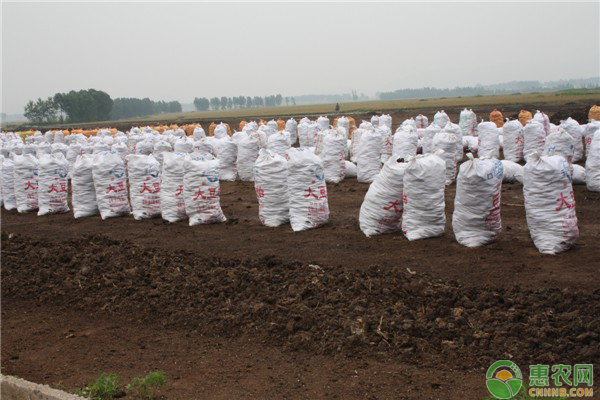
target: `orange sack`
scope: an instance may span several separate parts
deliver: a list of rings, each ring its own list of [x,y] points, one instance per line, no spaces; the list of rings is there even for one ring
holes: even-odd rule
[[[498,128],[503,127],[504,123],[504,119],[502,113],[499,111],[495,109],[490,114],[489,119],[490,121],[495,123]]]
[[[597,121],[600,121],[600,106],[596,105],[595,105],[591,107],[589,111],[588,116],[589,121],[591,121],[593,119]]]
[[[522,110],[519,112],[518,119],[524,127],[527,124],[533,117],[532,113],[526,110]]]

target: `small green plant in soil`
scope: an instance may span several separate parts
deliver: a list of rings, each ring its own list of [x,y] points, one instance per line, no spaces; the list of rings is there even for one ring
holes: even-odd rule
[[[106,374],[102,373],[99,377],[93,384],[75,390],[75,394],[87,398],[94,400],[106,400],[113,399],[115,395],[119,390],[119,376],[112,374]]]
[[[159,390],[166,382],[166,374],[162,371],[152,371],[144,377],[136,377],[132,379],[131,383],[126,386],[126,392],[131,398],[147,400],[148,399],[153,399],[157,398]]]

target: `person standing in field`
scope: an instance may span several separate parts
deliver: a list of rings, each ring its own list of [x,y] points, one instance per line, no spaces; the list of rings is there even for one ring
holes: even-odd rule
[[[339,113],[340,109],[340,107],[339,103],[336,103],[335,110],[336,113]]]

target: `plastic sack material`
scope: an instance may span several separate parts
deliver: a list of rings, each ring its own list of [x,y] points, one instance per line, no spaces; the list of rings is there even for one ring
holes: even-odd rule
[[[398,128],[396,132],[393,137],[393,145],[392,158],[401,158],[408,159],[408,157],[414,156],[417,154],[418,142],[418,135],[415,129],[409,125]]]
[[[189,225],[192,226],[202,224],[207,224],[225,222],[226,218],[221,208],[220,203],[219,164],[219,160],[210,160],[194,159],[187,155],[184,161],[184,175],[183,184],[185,204],[185,208],[189,218]]]
[[[153,155],[137,155],[133,154],[128,157],[127,167],[129,180],[132,211],[133,215],[136,220],[155,218],[160,217],[161,213],[160,196],[161,168],[160,164]]]
[[[429,154],[433,152],[433,137],[443,129],[434,122],[425,129],[424,134],[422,138],[422,154]]]
[[[381,114],[383,115],[379,116],[379,127],[386,126],[390,131],[391,133],[392,127],[392,118],[390,115],[386,114]]]
[[[39,178],[38,173],[38,159],[29,153],[28,155],[16,155],[13,157],[14,165],[14,187],[17,212],[22,213],[38,210],[39,205],[38,200],[38,182]]]
[[[237,177],[237,160],[238,146],[236,142],[229,137],[220,140],[218,147],[219,173],[219,179],[225,181],[235,181]]]
[[[87,217],[99,214],[98,204],[96,198],[96,190],[94,185],[93,172],[93,167],[94,155],[90,154],[83,154],[77,158],[73,165],[72,176],[72,205],[75,218]]]
[[[93,162],[93,176],[97,202],[101,217],[104,219],[121,216],[129,215],[130,210],[126,177],[125,163],[117,154],[106,151],[95,155]]]
[[[350,161],[345,161],[345,179],[352,178],[356,178],[357,176],[357,168],[356,164],[355,164]]]
[[[269,150],[261,149],[258,157],[255,163],[254,174],[255,190],[259,206],[259,218],[262,224],[269,227],[276,227],[289,222],[289,198],[287,176],[287,160],[282,156]]]
[[[586,171],[584,167],[576,164],[572,164],[573,172],[573,182],[571,182],[575,185],[585,185],[586,183]]]
[[[298,130],[297,132],[298,123],[295,119],[291,118],[286,121],[285,126],[285,131],[289,132],[290,134],[290,144],[292,145],[296,143],[297,142]]]
[[[540,156],[534,153],[524,168],[523,186],[526,216],[529,231],[535,245],[542,254],[556,254],[567,250],[575,243],[579,235],[575,206],[575,200],[572,185],[572,178],[568,162],[561,156]]]
[[[321,159],[308,149],[300,147],[301,148],[290,148],[287,153],[288,159],[288,181],[290,216],[290,223],[294,231],[301,231],[318,227],[328,222],[329,217],[329,213],[327,189],[324,177],[323,167]]]
[[[361,134],[357,152],[357,180],[360,182],[372,182],[375,177],[379,172],[381,167],[381,150],[382,136],[379,130],[373,130],[366,130]]]
[[[68,179],[69,163],[62,153],[54,153],[54,154],[42,156],[39,160],[39,178],[38,195],[39,207],[38,216],[61,213],[65,213],[69,211],[68,200]]]
[[[344,155],[347,144],[343,131],[335,129],[325,130],[322,140],[322,149],[319,154],[319,156],[322,160],[325,177],[326,182],[334,183],[338,183],[344,179],[345,175],[345,159]]]
[[[317,123],[305,122],[301,122],[298,126],[298,137],[299,143],[301,147],[310,147],[314,146],[316,136],[319,130],[319,126]]]
[[[456,145],[454,153],[456,162],[462,161],[464,155],[463,148],[463,143],[462,139],[463,135],[462,131],[459,125],[449,122],[443,129],[444,132],[450,133],[455,135],[456,139]]]
[[[585,146],[585,154],[587,158],[590,150],[593,138],[596,134],[596,133],[600,132],[600,121],[596,121],[594,120],[587,124],[585,129],[583,135]]]
[[[535,153],[540,154],[544,151],[545,141],[546,136],[543,125],[537,121],[532,119],[529,123],[525,126],[523,134],[524,138],[524,158],[527,162],[531,156]]]
[[[184,177],[184,161],[187,153],[173,153],[169,152],[164,154],[161,177],[160,192],[160,205],[162,218],[169,222],[177,222],[187,218],[186,208],[183,191]]]
[[[290,148],[290,144],[287,136],[284,131],[278,131],[270,136],[267,142],[267,149],[272,151],[281,156],[285,156],[286,151]]]
[[[152,154],[154,157],[159,163],[162,166],[164,158],[164,154],[172,151],[172,146],[165,140],[158,140],[154,145],[154,149]]]
[[[404,174],[403,203],[404,208],[402,226],[403,233],[408,240],[414,240],[440,236],[445,232],[445,206],[444,199],[445,177],[445,161],[435,154],[421,155],[410,158]]]
[[[241,140],[238,144],[237,165],[237,169],[239,176],[242,181],[253,181],[254,179],[253,175],[254,165],[259,153],[260,148],[259,143],[259,135],[255,132],[251,132],[248,137]]]
[[[443,128],[449,121],[450,123],[450,119],[448,116],[443,110],[440,111],[436,112],[433,119],[433,123],[437,125],[438,127]]]
[[[594,135],[589,148],[585,165],[585,176],[586,186],[588,190],[596,192],[600,192],[600,132],[596,132]]]
[[[583,145],[583,129],[579,123],[575,120],[570,117],[565,121],[561,121],[560,127],[570,134],[574,141],[573,156],[573,162],[577,162],[583,159],[584,150]]]
[[[519,162],[523,159],[524,139],[523,133],[524,129],[519,120],[513,120],[505,123],[503,127],[503,151],[504,159],[515,162]]]
[[[545,135],[546,136],[551,133],[550,130],[550,123],[548,115],[538,110],[537,110],[533,117],[533,120],[536,121],[542,125]]]
[[[477,121],[476,114],[470,109],[464,109],[459,116],[459,126],[462,132],[462,136],[476,136]]]
[[[373,115],[370,120],[371,125],[374,127],[378,127],[379,125],[379,116],[375,115]]]
[[[365,131],[365,129],[357,128],[354,132],[352,136],[351,142],[349,150],[350,160],[355,163],[356,163],[358,155],[358,149],[360,141],[360,139],[362,135]]]
[[[454,182],[456,175],[456,166],[457,162],[456,157],[457,137],[452,133],[442,130],[435,135],[432,142],[434,153],[439,154],[437,155],[445,161],[445,184],[450,185]]]
[[[550,155],[559,155],[564,157],[570,164],[573,162],[574,148],[574,140],[572,136],[565,130],[561,128],[558,132],[554,132],[548,135],[545,140],[545,145],[543,155],[547,156]]]
[[[391,156],[393,152],[393,142],[392,133],[390,129],[385,125],[380,125],[377,129],[380,133],[382,138],[382,142],[381,157],[380,159],[382,163],[386,162]]]
[[[502,179],[503,183],[512,183],[516,182],[523,183],[523,166],[512,161],[508,160],[501,160],[503,168],[503,177]]]
[[[497,127],[494,122],[480,122],[477,127],[477,132],[479,139],[479,143],[478,156],[481,158],[499,158],[499,151],[500,147],[499,140],[499,135]]]
[[[330,121],[328,117],[324,116],[320,116],[317,120],[317,122],[319,130],[324,130],[329,129],[330,125]]]
[[[359,220],[360,229],[367,237],[399,231],[402,229],[402,223],[403,201],[402,203],[404,173],[408,163],[402,162],[401,158],[391,157],[384,165],[382,169],[371,184],[366,194],[360,209]]]
[[[421,114],[420,114],[416,117],[415,118],[416,128],[419,129],[425,129],[428,125],[429,127],[429,122],[427,117]]]
[[[496,159],[474,158],[471,153],[467,154],[468,160],[460,166],[457,183],[452,220],[452,226],[457,242],[467,247],[478,247],[493,242],[498,236],[502,230],[501,215],[501,192],[503,176],[503,163]]]
[[[196,141],[206,137],[206,134],[203,128],[201,127],[195,127],[193,131],[193,140]]]
[[[2,198],[3,204],[5,209],[10,211],[16,209],[15,185],[14,182],[14,162],[10,157],[5,157],[2,161]]]

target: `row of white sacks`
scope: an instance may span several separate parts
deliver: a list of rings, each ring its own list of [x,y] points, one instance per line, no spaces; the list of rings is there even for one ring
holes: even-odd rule
[[[125,163],[115,152],[104,151],[95,155],[83,154],[76,159],[72,175],[72,204],[76,218],[100,214],[103,219],[130,214],[132,209],[136,219],[161,217],[171,222],[189,219],[190,225],[224,222],[226,218],[220,205],[219,160],[207,153],[166,153],[162,167],[153,155],[128,155]],[[390,158],[369,188],[360,210],[359,221],[361,229],[366,236],[402,231],[409,241],[443,235],[445,228],[445,207],[446,165],[441,149],[433,154],[413,156],[408,159]],[[260,221],[267,226],[278,226],[290,222],[294,232],[321,226],[329,220],[329,210],[323,160],[309,148],[289,148],[284,156],[262,148],[254,166],[255,185]],[[565,158],[559,155],[544,156],[534,153],[523,169],[523,185],[527,223],[534,243],[541,253],[554,254],[567,250],[579,237],[572,184],[572,167]],[[475,158],[469,153],[458,174],[452,226],[457,241],[470,248],[493,242],[501,232],[501,186],[505,174],[503,161],[492,158]],[[43,154],[39,160],[31,154],[18,155],[3,161],[2,188],[4,205],[9,210],[14,204],[20,213],[38,210],[38,215],[68,212],[68,162],[62,153]],[[592,152],[600,152],[600,134],[592,142]]]
[[[592,137],[600,128],[600,122],[594,121],[582,127],[574,120],[569,118],[553,131],[551,124],[544,124],[548,117],[538,111],[525,128],[517,120],[507,122],[503,128],[497,128],[493,122],[481,122],[472,131],[478,136],[463,136],[464,127],[452,123],[442,110],[435,115],[434,122],[424,129],[415,127],[428,122],[425,116],[405,120],[393,136],[391,132],[391,117],[384,115],[371,120],[378,125],[363,121],[348,141],[349,120],[345,117],[339,118],[337,129],[329,129],[329,120],[326,116],[313,121],[304,118],[298,123],[293,119],[287,120],[285,131],[276,131],[273,126],[277,125],[275,120],[259,127],[253,122],[246,125],[242,132],[235,132],[231,138],[227,134],[227,128],[222,124],[216,127],[214,137],[207,137],[201,128],[196,129],[192,137],[186,137],[183,130],[167,131],[162,135],[148,128],[143,131],[134,127],[127,135],[120,132],[113,138],[108,130],[88,139],[82,135],[70,135],[65,138],[60,132],[54,135],[50,133],[35,135],[26,139],[27,143],[23,144],[21,138],[2,135],[0,153],[6,157],[10,154],[34,154],[39,157],[43,154],[63,152],[72,167],[78,154],[92,154],[108,150],[116,152],[123,158],[131,152],[138,154],[153,154],[162,165],[163,153],[175,151],[184,152],[200,151],[210,153],[220,159],[220,180],[234,180],[238,178],[248,181],[253,179],[252,169],[260,148],[267,148],[281,155],[298,141],[302,147],[315,147],[315,152],[322,155],[326,164],[326,179],[330,182],[336,182],[343,178],[334,172],[337,162],[338,152],[343,147],[344,157],[356,163],[357,179],[362,182],[371,182],[380,170],[383,163],[391,156],[407,158],[418,153],[429,154],[437,150],[443,150],[448,169],[447,185],[454,181],[458,161],[462,160],[464,150],[469,151],[482,157],[499,157],[502,147],[505,160],[518,162],[536,152],[547,155],[560,154],[567,158],[569,162],[578,162],[583,158],[585,138],[585,153],[589,150]],[[345,164],[352,172],[355,166]],[[587,185],[593,191],[594,182]],[[445,124],[443,129],[437,124]],[[546,133],[546,125],[550,133]],[[577,176],[581,171],[577,168]]]

